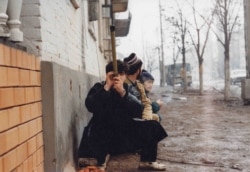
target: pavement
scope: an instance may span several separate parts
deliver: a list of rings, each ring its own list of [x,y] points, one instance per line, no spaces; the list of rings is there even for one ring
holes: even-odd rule
[[[158,161],[166,164],[167,168],[166,172],[235,172],[239,171],[246,172],[250,172],[250,106],[245,106],[240,97],[235,97],[231,100],[225,103],[223,94],[219,91],[213,89],[204,91],[204,95],[199,95],[197,90],[190,88],[185,94],[180,87],[173,88],[168,86],[164,87],[154,86],[152,93],[149,95],[152,100],[161,99],[166,103],[160,110],[163,119],[161,123],[169,135],[169,136],[158,144]],[[137,169],[139,162],[139,155],[135,154],[127,154],[114,157],[110,157],[106,172],[132,172],[143,171]]]

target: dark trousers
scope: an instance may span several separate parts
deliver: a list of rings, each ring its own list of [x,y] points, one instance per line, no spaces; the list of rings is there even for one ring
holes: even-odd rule
[[[166,132],[159,122],[151,120],[149,121],[135,121],[135,131],[134,139],[138,142],[136,143],[141,149],[141,151],[140,156],[141,154],[140,160],[143,161],[147,161],[152,162],[156,161],[157,155],[158,142],[168,136]]]
[[[107,154],[116,155],[124,153],[133,153],[139,151],[141,156],[140,161],[147,161],[151,162],[156,161],[157,155],[157,150],[158,142],[168,136],[167,134],[159,122],[155,121],[131,121],[131,123],[129,126],[114,130],[112,130],[112,137],[109,133],[109,137],[102,134],[98,136],[90,137],[86,140],[81,142],[79,149],[79,153],[80,157],[91,157],[96,158],[99,164],[105,163],[104,162]]]

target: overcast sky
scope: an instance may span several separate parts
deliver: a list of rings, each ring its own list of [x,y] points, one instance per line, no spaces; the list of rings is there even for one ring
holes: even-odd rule
[[[132,18],[129,32],[126,37],[122,37],[117,39],[117,49],[118,57],[122,54],[124,58],[133,52],[137,54],[137,56],[143,60],[146,68],[147,61],[145,58],[145,53],[148,51],[152,51],[155,47],[159,47],[161,44],[160,23],[160,19],[159,0],[129,0],[128,9],[132,14]],[[176,12],[178,7],[175,1],[177,1],[185,16],[191,23],[193,20],[192,9],[188,3],[194,0],[160,0],[163,9],[162,14],[162,28],[163,30],[165,65],[173,63],[172,56],[172,49],[171,45],[172,41],[170,35],[171,31],[169,30],[170,26],[168,22],[164,22],[165,18],[173,16],[177,17]],[[211,10],[211,6],[214,0],[195,0],[196,2],[195,7],[202,15],[207,16]],[[152,74],[156,79],[156,83],[159,84],[159,70],[155,70]],[[209,53],[213,52],[215,59],[218,55],[216,53],[217,49],[213,49],[213,51],[208,51],[207,56],[212,57]],[[118,15],[119,18],[122,17],[128,18],[128,13],[122,13]],[[158,53],[155,53],[155,56],[151,57],[157,62],[159,61]],[[209,39],[214,39],[214,44],[218,45],[215,37],[212,33]],[[192,56],[195,57],[195,52],[194,54],[188,56]],[[196,57],[192,59],[197,61]]]
[[[155,47],[160,45],[160,19],[159,0],[130,0],[129,2],[128,11],[130,11],[132,15],[132,19],[130,27],[129,34],[125,37],[123,37],[118,40],[119,46],[117,47],[117,51],[127,57],[131,52],[135,52],[140,57],[143,59],[143,53],[146,47]],[[168,17],[174,15],[175,10],[172,9],[177,7],[175,0],[161,0],[162,7],[163,9],[162,13],[163,15],[162,20],[164,20],[164,16]],[[198,5],[200,9],[207,7],[211,0],[200,0]],[[182,8],[183,4],[187,3],[188,0],[177,0]],[[186,10],[191,8],[184,8],[187,16],[191,12]],[[166,29],[167,25],[163,23],[163,29]],[[123,16],[120,13],[120,17]],[[127,16],[126,12],[124,15]],[[166,31],[165,32],[166,35]]]
[[[160,26],[160,19],[159,0],[130,0],[129,2],[128,11],[130,11],[132,15],[132,18],[129,33],[126,37],[122,37],[117,40],[118,45],[117,48],[117,53],[121,54],[126,57],[133,52],[137,54],[137,56],[143,60],[146,65],[146,61],[144,55],[146,51],[155,47],[160,46],[161,41]],[[175,0],[161,0],[161,5],[163,9],[162,14],[162,21],[167,17],[174,16],[177,6]],[[198,5],[200,9],[208,7],[208,1],[211,2],[211,0],[200,0]],[[127,18],[128,13],[123,13],[116,15],[120,18],[124,18],[123,17]],[[183,4],[187,3],[188,0],[177,0],[182,8]],[[167,34],[167,28],[166,23],[162,25],[164,34]],[[158,78],[159,74],[158,70],[153,72],[154,77]],[[185,8],[185,12],[187,16],[190,14],[190,11],[187,11],[188,8]],[[170,59],[166,59],[164,64],[171,63],[171,62],[166,61]],[[158,61],[159,56],[153,58]],[[156,79],[157,84],[159,79]],[[165,35],[166,39],[169,37]],[[167,42],[167,40],[164,41]]]
[[[140,57],[144,56],[143,55],[142,51],[143,51],[142,47],[143,41],[147,42],[149,41],[153,43],[157,44],[160,38],[159,31],[159,24],[160,26],[159,17],[159,5],[157,0],[130,0],[129,2],[129,6],[128,8],[132,15],[132,18],[130,27],[129,34],[125,37],[120,38],[119,42],[120,46],[117,47],[117,52],[121,52],[124,56],[128,56],[131,52],[135,52]]]

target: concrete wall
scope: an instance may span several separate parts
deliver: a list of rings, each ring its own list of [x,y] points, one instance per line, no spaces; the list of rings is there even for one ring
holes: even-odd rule
[[[80,141],[83,128],[87,123],[92,115],[87,112],[85,105],[85,98],[88,90],[96,80],[89,76],[83,73],[80,73],[55,63],[46,62],[42,62],[41,69],[43,71],[42,78],[43,116],[44,122],[45,144],[50,146],[45,146],[45,167],[46,172],[57,172],[68,171],[66,172],[74,171],[76,161],[77,149]]]

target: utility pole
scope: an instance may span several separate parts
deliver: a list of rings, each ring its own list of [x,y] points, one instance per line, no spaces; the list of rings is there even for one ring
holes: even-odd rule
[[[164,57],[163,39],[163,35],[162,20],[162,11],[161,0],[159,0],[159,6],[160,22],[160,29],[161,45],[161,57],[159,57],[160,60],[159,61],[160,77],[160,86],[163,87],[165,86],[166,82],[165,70]]]

